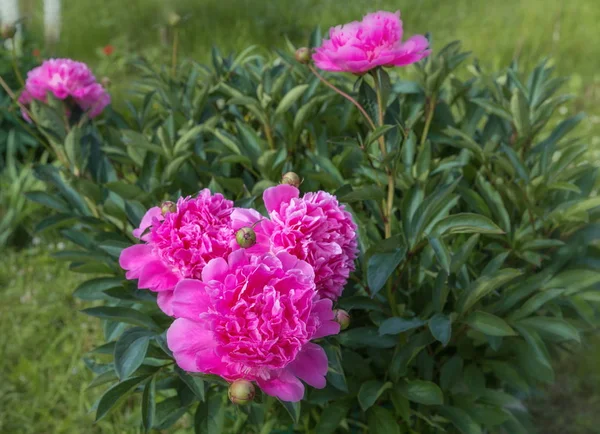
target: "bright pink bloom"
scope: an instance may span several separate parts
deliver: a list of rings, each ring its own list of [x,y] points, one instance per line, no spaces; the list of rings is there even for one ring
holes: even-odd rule
[[[25,89],[19,98],[20,103],[27,105],[33,100],[47,102],[47,94],[51,93],[57,98],[63,100],[70,99],[92,118],[98,116],[111,100],[110,96],[103,87],[99,84],[86,64],[68,59],[52,59],[44,61],[40,66],[28,72]],[[23,116],[29,121],[27,114],[23,111]]]
[[[395,13],[381,11],[366,15],[361,22],[353,22],[335,27],[330,29],[330,39],[324,40],[321,46],[316,48],[313,59],[317,67],[324,70],[350,72],[358,74],[364,73],[379,66],[403,66],[417,62],[430,54],[428,39],[421,35],[415,35],[402,43],[403,29],[399,11]]]
[[[248,250],[253,253],[269,251],[275,253],[285,251],[308,263],[314,268],[316,288],[321,297],[328,298],[335,301],[341,294],[350,274],[355,269],[354,262],[357,255],[357,229],[350,213],[341,205],[333,195],[323,191],[307,193],[300,199],[298,189],[290,185],[284,184],[264,190],[263,198],[270,220],[263,220],[254,227],[257,237],[257,244]],[[232,215],[234,229],[264,219],[257,211],[236,209]]]
[[[313,269],[310,265],[285,252],[277,254],[253,255],[241,249],[229,254],[228,260],[218,258],[211,260],[202,272],[202,280],[183,280],[175,288],[172,305],[176,319],[167,332],[167,341],[178,365],[185,371],[219,375],[229,381],[241,379],[255,381],[264,392],[286,401],[300,401],[304,394],[304,387],[300,380],[316,388],[323,388],[328,367],[327,358],[323,349],[310,340],[339,333],[339,324],[335,322],[331,300],[319,299],[315,290]]]
[[[169,315],[173,313],[170,305],[173,289],[180,280],[187,278],[200,278],[205,265],[214,258],[225,257],[233,250],[235,242],[235,234],[231,226],[230,215],[233,209],[233,202],[225,199],[221,194],[212,195],[208,189],[204,189],[194,198],[180,198],[177,203],[177,209],[174,213],[168,212],[163,216],[159,207],[150,208],[143,218],[138,229],[133,231],[133,235],[141,239],[146,244],[137,244],[123,250],[119,261],[122,268],[127,270],[126,279],[138,279],[138,287],[158,292],[158,303],[160,308]]]

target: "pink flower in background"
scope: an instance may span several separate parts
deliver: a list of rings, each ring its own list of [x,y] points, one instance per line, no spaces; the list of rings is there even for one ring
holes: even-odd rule
[[[233,209],[233,202],[225,199],[221,194],[212,195],[208,189],[204,189],[194,198],[180,198],[177,203],[175,212],[168,212],[163,216],[160,208],[156,207],[149,209],[138,228],[132,234],[146,243],[134,245],[123,250],[119,261],[122,268],[127,270],[126,279],[138,279],[138,287],[158,292],[158,305],[167,315],[172,315],[171,300],[173,289],[180,280],[187,278],[200,278],[205,265],[214,258],[225,257],[232,251],[232,245],[235,241],[235,234],[231,226],[230,215]]]
[[[284,184],[264,190],[263,198],[270,220],[263,220],[254,227],[257,237],[257,244],[248,250],[255,253],[270,251],[274,253],[285,251],[308,263],[314,268],[316,288],[320,296],[336,301],[341,294],[350,274],[355,269],[354,262],[357,255],[357,239],[356,226],[350,213],[346,211],[333,195],[322,191],[307,193],[300,199],[298,189],[290,185]],[[255,210],[236,210],[232,215],[232,224],[234,228],[247,225],[263,218]]]
[[[92,118],[98,116],[111,100],[110,96],[101,85],[97,83],[95,77],[87,66],[83,63],[67,59],[52,59],[44,61],[40,66],[28,72],[25,89],[19,98],[20,103],[27,105],[34,100],[47,102],[47,94],[51,93],[57,98],[63,100],[70,99]],[[24,111],[23,116],[30,122],[27,115]]]
[[[286,401],[300,401],[304,394],[304,386],[300,380],[316,388],[323,388],[328,367],[327,358],[323,349],[310,340],[339,333],[339,324],[335,322],[331,300],[319,299],[315,289],[313,268],[308,264],[287,253],[256,255],[238,249],[226,258],[212,259],[202,271],[202,280],[183,280],[175,288],[172,301],[173,312],[177,318],[167,332],[167,341],[178,365],[186,371],[219,375],[229,381],[242,379],[255,382],[266,393]]]
[[[353,22],[331,28],[329,34],[329,39],[323,41],[322,45],[316,49],[313,58],[316,66],[321,69],[329,71],[339,71],[357,73],[364,73],[379,66],[404,66],[417,62],[430,54],[428,39],[421,35],[415,35],[402,43],[403,29],[399,11],[395,13],[381,11],[366,15],[361,22]]]

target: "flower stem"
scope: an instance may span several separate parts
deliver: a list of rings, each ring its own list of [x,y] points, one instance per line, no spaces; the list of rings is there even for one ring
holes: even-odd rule
[[[25,85],[23,78],[20,73],[17,60],[16,43],[14,37],[11,41],[12,51],[12,64],[14,72],[18,80],[22,87],[26,86]]]
[[[178,42],[178,30],[175,26],[173,29],[173,35],[172,56],[172,76],[175,77],[176,75],[177,60]]]
[[[359,110],[368,123],[370,127],[375,131],[376,127],[373,121],[364,108],[356,100],[346,93],[328,81],[321,75],[318,72],[312,65],[308,65],[309,68],[314,75],[326,85],[346,99],[356,106]]]
[[[391,227],[391,220],[395,188],[395,184],[394,175],[388,167],[386,170],[388,178],[388,182],[387,187],[388,187],[385,214],[384,228],[385,232],[385,239],[390,238],[392,234]],[[381,84],[377,76],[377,71],[375,70],[372,75],[374,80],[375,87],[378,107],[378,122],[380,127],[384,125],[384,110],[385,108],[383,102]],[[382,134],[378,139],[380,150],[384,158],[387,154],[384,137]]]
[[[432,120],[435,108],[436,102],[436,97],[434,94],[429,102],[429,105],[427,111],[427,116],[420,143],[421,143],[422,146],[426,142],[428,134]]]

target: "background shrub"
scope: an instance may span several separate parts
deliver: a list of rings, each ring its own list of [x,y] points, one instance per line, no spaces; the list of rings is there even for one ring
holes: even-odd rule
[[[38,232],[54,228],[77,247],[54,255],[69,262],[71,270],[92,276],[75,290],[75,297],[102,303],[83,312],[103,319],[105,344],[93,351],[87,365],[98,375],[92,384],[109,386],[95,407],[98,420],[131,393],[142,393],[142,423],[147,428],[165,429],[192,412],[197,432],[257,432],[294,427],[299,432],[368,429],[373,433],[404,432],[531,432],[523,401],[539,383],[553,382],[552,357],[596,326],[597,244],[597,211],[600,201],[593,192],[597,169],[586,160],[587,143],[569,134],[583,118],[580,114],[553,125],[552,112],[567,98],[556,93],[562,82],[544,62],[526,75],[515,64],[495,74],[473,65],[473,78],[462,82],[453,72],[467,57],[454,42],[418,66],[417,82],[379,75],[386,97],[384,124],[373,133],[349,102],[327,88],[285,52],[265,59],[249,50],[226,58],[214,49],[210,68],[185,62],[173,72],[138,62],[141,80],[135,88],[140,97],[122,113],[111,111],[101,121],[67,126],[56,122],[56,105],[34,107],[39,130],[56,158],[53,164],[37,165],[34,172],[48,190],[28,192],[28,198],[54,211],[38,224]],[[206,187],[235,199],[238,206],[261,207],[260,194],[291,169],[304,177],[303,190],[326,189],[348,205],[359,225],[361,253],[357,270],[337,305],[351,313],[352,327],[324,343],[331,363],[325,390],[310,390],[301,404],[280,404],[264,394],[246,408],[226,404],[226,387],[214,377],[190,376],[174,367],[162,333],[171,321],[156,309],[153,295],[126,281],[117,261],[121,250],[134,242],[130,234],[147,208]],[[356,96],[375,120],[379,109],[370,77],[331,77],[336,84]],[[382,205],[390,172],[394,180],[392,216],[386,223]],[[139,329],[144,329],[143,351],[126,351]],[[379,152],[378,138],[384,137],[385,156]],[[384,239],[384,227],[389,224],[393,236]]]

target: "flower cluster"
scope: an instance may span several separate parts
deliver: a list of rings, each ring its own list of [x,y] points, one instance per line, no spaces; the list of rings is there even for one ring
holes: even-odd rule
[[[404,66],[417,62],[430,54],[428,39],[421,35],[414,35],[402,43],[403,29],[399,11],[395,13],[381,11],[365,15],[361,22],[356,21],[331,28],[329,34],[329,39],[324,40],[321,46],[316,49],[313,58],[316,66],[322,70],[361,74],[380,66]]]
[[[297,188],[289,184],[266,189],[263,197],[268,214],[267,218],[254,209],[234,208],[232,202],[205,189],[195,198],[180,198],[176,204],[169,202],[148,211],[133,234],[143,242],[125,249],[121,254],[120,263],[128,279],[138,279],[138,286],[158,293],[157,303],[165,313],[175,318],[167,333],[167,342],[179,366],[186,371],[217,375],[238,385],[240,381],[255,383],[266,393],[287,401],[299,401],[305,395],[303,382],[317,388],[324,387],[328,364],[325,351],[312,340],[339,333],[340,325],[333,310],[333,303],[340,295],[351,271],[357,253],[356,228],[350,215],[334,196],[324,192],[308,193],[301,197]]]
[[[24,105],[28,105],[35,99],[46,103],[48,93],[61,100],[65,100],[77,106],[91,118],[98,116],[111,101],[110,95],[106,91],[96,80],[94,76],[86,64],[68,59],[51,59],[45,61],[39,66],[28,72],[24,90],[19,98],[19,102]],[[30,122],[27,113],[23,111],[24,118]]]

